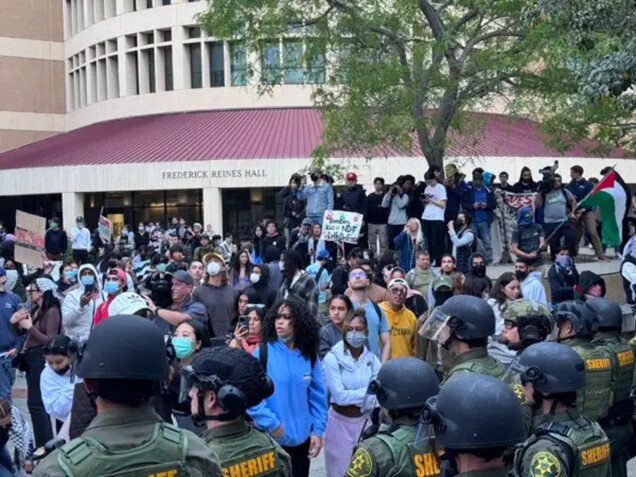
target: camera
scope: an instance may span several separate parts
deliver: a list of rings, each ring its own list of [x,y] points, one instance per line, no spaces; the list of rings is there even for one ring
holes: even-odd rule
[[[560,165],[557,159],[552,166],[546,166],[539,170],[539,174],[541,174],[542,178],[539,184],[539,188],[541,192],[546,193],[550,191],[552,186],[552,182],[554,174]]]
[[[140,288],[146,290],[152,301],[160,308],[166,308],[172,305],[171,286],[172,288],[172,275],[166,272],[156,271],[146,276],[140,285]]]

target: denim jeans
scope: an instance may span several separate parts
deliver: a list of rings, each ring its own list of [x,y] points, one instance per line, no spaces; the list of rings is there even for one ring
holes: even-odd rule
[[[13,358],[4,356],[0,361],[0,397],[7,399],[11,402],[11,391],[14,381],[14,371],[11,365]]]
[[[313,225],[313,223],[318,223],[322,225],[323,220],[323,216],[322,214],[320,215],[307,215],[307,218],[311,220]]]
[[[490,224],[486,221],[482,222],[471,222],[471,229],[478,238],[483,242],[486,259],[487,264],[491,264],[493,259],[493,253],[491,241],[490,230]]]
[[[5,445],[0,451],[0,477],[13,477],[13,465],[10,453]]]

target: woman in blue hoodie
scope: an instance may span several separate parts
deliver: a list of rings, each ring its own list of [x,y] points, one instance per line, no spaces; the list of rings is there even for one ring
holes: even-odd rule
[[[272,308],[264,320],[262,333],[263,343],[254,351],[254,356],[258,358],[273,382],[275,391],[272,396],[248,411],[254,422],[256,427],[267,432],[279,442],[291,457],[294,477],[305,477],[309,475],[310,459],[318,456],[322,447],[322,439],[326,425],[327,410],[325,390],[320,363],[317,356],[319,336],[319,326],[315,318],[311,317],[305,304],[297,300],[282,300]]]

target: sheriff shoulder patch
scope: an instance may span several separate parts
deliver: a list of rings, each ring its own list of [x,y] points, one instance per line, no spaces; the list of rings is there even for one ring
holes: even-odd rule
[[[347,477],[368,477],[371,475],[373,467],[372,462],[372,458],[368,451],[363,448],[358,448],[352,457],[349,467],[347,471]]]
[[[559,460],[552,452],[546,451],[542,451],[535,454],[532,458],[530,466],[530,475],[533,477],[559,477],[561,474],[561,466]]]

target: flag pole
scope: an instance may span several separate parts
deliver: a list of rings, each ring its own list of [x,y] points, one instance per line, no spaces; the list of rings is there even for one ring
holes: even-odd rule
[[[546,246],[549,241],[560,228],[568,221],[569,221],[569,217],[559,223],[559,225],[553,231],[545,240]],[[581,203],[582,203],[596,191],[596,185],[583,199],[577,202],[576,206],[572,212],[576,211]],[[605,177],[615,170],[616,164],[611,167],[611,168],[603,177],[599,183],[600,184]]]

